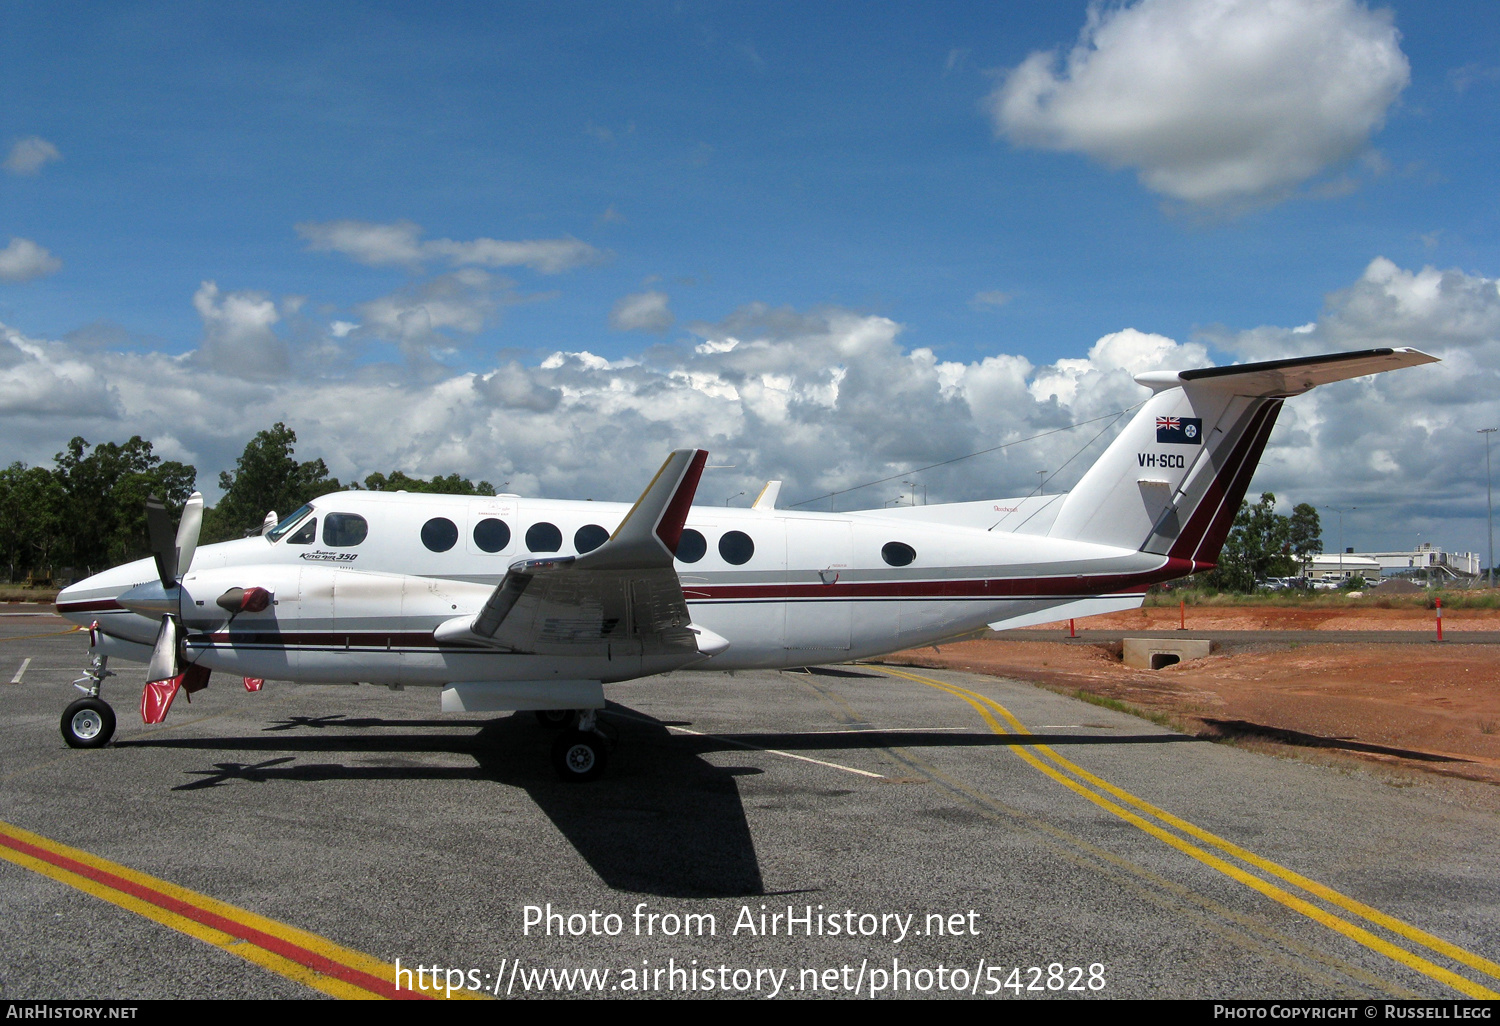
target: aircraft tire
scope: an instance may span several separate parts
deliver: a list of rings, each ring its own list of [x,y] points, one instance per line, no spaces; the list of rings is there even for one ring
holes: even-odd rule
[[[557,737],[552,749],[552,761],[559,778],[565,782],[581,783],[597,779],[603,775],[607,762],[607,755],[604,739],[598,734],[574,730],[570,730]]]
[[[71,748],[101,748],[110,741],[115,730],[116,720],[113,710],[107,703],[97,697],[84,697],[70,704],[63,713],[60,725],[64,740]]]
[[[562,729],[572,726],[576,720],[577,714],[572,710],[536,710],[533,714],[538,724],[547,729]]]

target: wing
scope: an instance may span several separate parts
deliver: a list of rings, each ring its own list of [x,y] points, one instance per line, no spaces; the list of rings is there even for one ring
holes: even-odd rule
[[[477,614],[446,621],[433,632],[439,642],[472,644],[525,653],[565,655],[603,654],[613,646],[642,654],[712,655],[727,646],[723,639],[693,625],[672,560],[708,453],[703,450],[675,450],[605,544],[581,556],[515,562]]]

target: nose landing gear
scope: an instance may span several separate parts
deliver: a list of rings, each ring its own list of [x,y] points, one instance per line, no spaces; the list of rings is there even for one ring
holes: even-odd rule
[[[90,667],[86,674],[74,682],[74,686],[85,693],[86,697],[77,700],[67,707],[62,716],[60,726],[64,740],[68,746],[75,748],[99,748],[105,746],[112,738],[116,725],[116,718],[111,706],[99,697],[101,686],[105,678],[115,675],[107,667],[108,656],[96,655],[92,657]]]
[[[605,737],[597,730],[596,710],[584,710],[579,713],[577,728],[563,731],[555,741],[551,753],[554,767],[560,779],[566,782],[586,782],[595,780],[602,776],[607,766],[608,754]]]

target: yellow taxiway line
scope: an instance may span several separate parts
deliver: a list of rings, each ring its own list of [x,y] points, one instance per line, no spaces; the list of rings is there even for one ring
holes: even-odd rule
[[[1227,861],[1159,825],[1164,824],[1276,878],[1408,940],[1500,980],[1500,965],[1382,912],[1271,861],[1157,807],[1079,767],[1044,744],[1011,746],[1011,751],[1039,771],[1103,809],[1200,862],[1233,879],[1371,949],[1474,998],[1496,999],[1500,993],[1448,970]],[[998,713],[1020,736],[1032,733],[1011,712],[989,697],[957,685],[882,666],[871,666],[884,673],[938,689],[963,700],[976,710],[995,734],[1012,734],[990,712]],[[1157,820],[1155,824],[1110,799],[1106,794]],[[1050,760],[1050,765],[1028,748]]]
[[[395,966],[303,930],[261,916],[0,821],[0,857],[219,948],[294,981],[335,997],[362,999],[427,999],[447,997],[445,989],[426,991],[398,987]],[[477,997],[468,991],[453,991],[453,998]]]

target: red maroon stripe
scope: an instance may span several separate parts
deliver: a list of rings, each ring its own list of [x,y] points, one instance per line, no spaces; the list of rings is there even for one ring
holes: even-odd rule
[[[394,981],[386,981],[229,918],[222,916],[114,874],[41,847],[33,845],[0,831],[0,844],[111,888],[211,928],[241,939],[318,972],[391,999],[431,999],[425,994],[397,988]]]
[[[58,613],[120,611],[125,611],[115,600],[111,599],[56,603]]]
[[[1192,560],[1201,549],[1201,544],[1220,512],[1225,496],[1242,469],[1266,416],[1270,414],[1274,421],[1274,410],[1279,410],[1280,401],[1271,401],[1263,404],[1252,416],[1252,422],[1232,451],[1224,466],[1209,484],[1190,518],[1169,549],[1169,556],[1183,560]]]
[[[696,451],[673,496],[669,502],[656,528],[656,533],[661,542],[675,556],[679,544],[685,521],[690,509],[708,455],[707,451],[701,449]]]
[[[1244,463],[1229,484],[1217,515],[1208,527],[1195,552],[1194,561],[1207,561],[1215,563],[1238,514],[1242,501],[1255,472],[1282,405],[1281,399],[1267,403],[1267,415],[1252,441]]]

